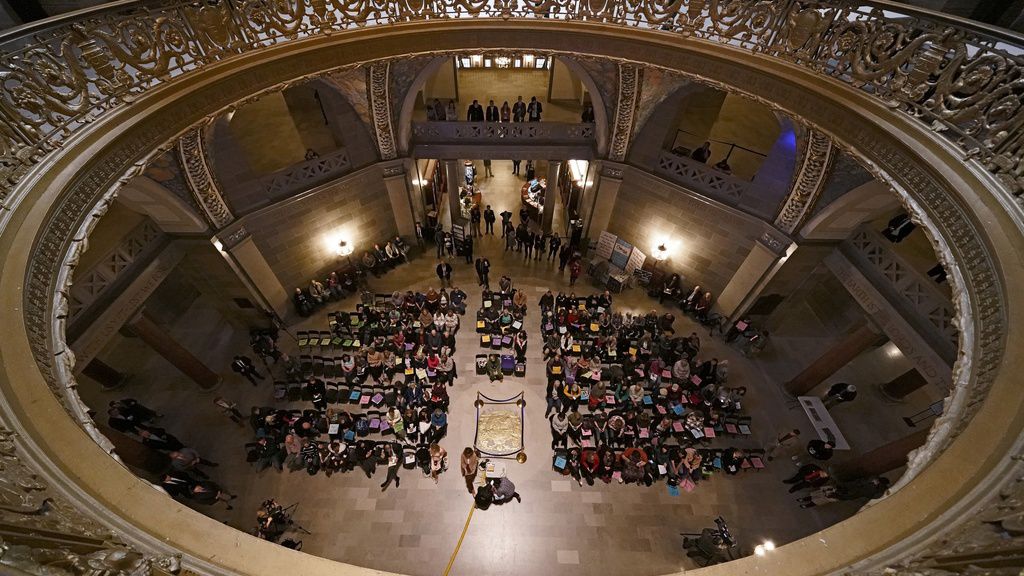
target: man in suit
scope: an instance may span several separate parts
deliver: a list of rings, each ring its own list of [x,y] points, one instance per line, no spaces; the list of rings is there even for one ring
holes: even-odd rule
[[[236,355],[233,360],[232,365],[232,370],[248,379],[255,387],[257,385],[256,378],[263,379],[264,377],[260,374],[258,372],[251,359],[246,356],[240,355]]]
[[[484,120],[484,112],[483,108],[475,98],[470,106],[469,106],[467,114],[467,121],[472,122],[479,122]]]
[[[512,110],[513,122],[523,122],[525,118],[527,111],[526,103],[522,101],[522,96],[519,96],[515,104],[513,105]]]
[[[483,214],[483,216],[485,223],[485,232],[489,235],[493,235],[493,227],[496,220],[495,213],[489,204],[488,204]]]
[[[515,175],[516,175],[520,174],[520,170],[521,160],[515,159],[512,162],[513,171],[511,172]]]
[[[531,97],[531,100],[527,108],[527,113],[529,122],[539,122],[541,119],[542,107],[541,103],[537,101],[536,97]]]
[[[486,110],[486,122],[499,122],[499,109],[495,104],[493,100],[490,100],[488,106]]]

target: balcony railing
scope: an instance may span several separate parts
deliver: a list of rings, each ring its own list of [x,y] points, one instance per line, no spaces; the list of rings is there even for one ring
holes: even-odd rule
[[[750,183],[737,177],[723,172],[705,164],[684,156],[677,155],[669,151],[662,151],[659,157],[657,172],[671,180],[695,191],[735,207],[740,207],[744,195],[747,191]]]
[[[176,77],[235,56],[279,44],[353,28],[434,19],[475,19],[546,18],[620,25],[729,45],[794,63],[860,90],[950,140],[968,157],[976,158],[1020,199],[1024,183],[1024,108],[1020,83],[1024,73],[1024,36],[925,10],[882,1],[818,0],[738,0],[729,2],[638,0],[599,3],[550,0],[515,2],[507,0],[414,2],[409,0],[282,0],[270,3],[263,0],[141,0],[137,2],[117,2],[16,28],[0,36],[0,181],[10,189],[41,156],[53,150],[80,127],[131,102],[141,94]]]
[[[295,164],[258,179],[255,184],[262,198],[271,201],[287,197],[306,190],[348,173],[353,168],[346,148],[339,148],[322,156]]]
[[[412,123],[412,138],[415,143],[464,143],[491,144],[511,143],[518,144],[570,144],[591,143],[595,142],[596,132],[594,124],[579,124],[554,122],[512,123],[464,122],[447,122],[434,121]]]

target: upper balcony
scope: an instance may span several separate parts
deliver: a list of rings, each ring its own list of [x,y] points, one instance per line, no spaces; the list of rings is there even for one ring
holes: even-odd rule
[[[555,122],[537,122],[507,123],[451,121],[412,122],[412,154],[419,157],[446,158],[456,158],[464,156],[468,146],[472,146],[474,158],[559,158],[592,159],[596,155],[597,131],[595,124]]]

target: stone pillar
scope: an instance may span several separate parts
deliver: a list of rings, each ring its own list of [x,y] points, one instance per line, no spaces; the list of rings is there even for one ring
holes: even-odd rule
[[[786,391],[793,396],[803,396],[852,360],[867,350],[878,345],[885,340],[871,324],[866,324],[846,334],[843,338],[815,360],[800,373],[785,384]]]
[[[82,370],[82,374],[99,383],[105,389],[115,389],[121,387],[125,382],[129,376],[120,372],[97,358],[93,358]]]
[[[842,479],[854,479],[879,475],[899,468],[907,463],[907,454],[925,444],[930,429],[923,429],[915,433],[839,463],[834,468],[835,474]]]
[[[880,386],[881,390],[886,397],[896,400],[901,400],[911,393],[919,389],[928,383],[926,379],[915,369],[911,369],[892,380]]]
[[[402,161],[397,162],[383,166],[383,179],[388,195],[398,233],[411,243],[415,243],[415,218],[413,214],[408,183]]]
[[[587,227],[584,232],[587,237],[594,238],[608,228],[622,182],[623,170],[622,165],[602,162],[600,168],[600,178],[594,191],[593,206]]]
[[[130,332],[137,336],[158,354],[195,382],[201,389],[208,390],[213,388],[220,383],[221,377],[180,344],[146,314],[144,309],[125,325]]]
[[[546,234],[552,232],[553,219],[554,213],[560,194],[558,187],[560,173],[564,162],[560,160],[548,160],[547,188],[545,193],[544,204],[541,223],[542,232]]]
[[[759,295],[784,262],[790,245],[788,241],[783,241],[766,232],[754,245],[750,252],[718,297],[717,305],[724,315],[733,318],[744,313]]]
[[[263,309],[272,311],[280,318],[285,318],[291,311],[290,293],[284,287],[246,230],[242,227],[219,239],[221,252],[229,265]]]
[[[463,175],[458,168],[460,168],[458,160],[449,160],[447,159],[442,161],[444,165],[447,183],[447,188],[448,202],[450,214],[450,221],[452,225],[457,224],[461,222],[461,207],[459,201],[459,185],[463,179]]]

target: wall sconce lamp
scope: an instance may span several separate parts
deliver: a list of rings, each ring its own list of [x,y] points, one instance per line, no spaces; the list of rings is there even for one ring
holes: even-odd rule
[[[354,249],[351,243],[344,240],[340,240],[338,245],[337,252],[339,256],[346,257],[351,264],[351,254],[353,253]]]

